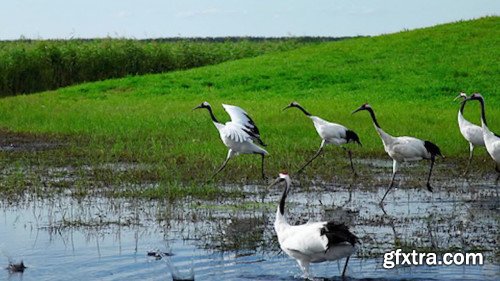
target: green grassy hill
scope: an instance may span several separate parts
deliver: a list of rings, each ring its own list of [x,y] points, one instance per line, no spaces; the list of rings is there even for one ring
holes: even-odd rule
[[[211,122],[207,112],[190,110],[203,101],[210,101],[219,120],[229,120],[220,104],[225,103],[241,106],[251,115],[259,127],[264,141],[268,143],[270,176],[282,169],[294,170],[314,153],[321,143],[309,119],[297,110],[280,111],[291,101],[297,100],[314,115],[342,124],[357,132],[363,144],[361,148],[353,147],[356,158],[377,157],[388,159],[367,113],[349,114],[364,102],[369,102],[376,111],[381,126],[392,135],[409,135],[432,141],[438,145],[450,161],[468,157],[468,145],[459,132],[457,122],[458,102],[451,101],[460,92],[481,92],[485,98],[490,127],[495,132],[500,132],[500,97],[498,90],[500,71],[500,17],[489,17],[428,28],[369,38],[360,38],[320,44],[291,51],[223,63],[219,65],[169,73],[126,78],[86,84],[34,95],[10,97],[0,100],[0,126],[13,131],[69,135],[75,151],[94,162],[131,161],[159,164],[159,177],[168,180],[187,180],[197,177],[207,177],[224,159],[227,151]],[[340,168],[333,172],[349,174],[347,158],[341,149],[329,147],[324,158],[317,160],[307,172],[328,176],[340,161]],[[259,160],[257,156],[240,156],[228,166],[222,177],[236,179],[243,177],[258,178]],[[479,122],[479,107],[476,101],[466,107],[466,117],[473,122]],[[483,159],[483,166],[493,165],[484,149],[476,154]]]

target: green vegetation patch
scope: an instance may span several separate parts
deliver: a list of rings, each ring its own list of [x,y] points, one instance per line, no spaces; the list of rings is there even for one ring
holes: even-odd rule
[[[240,198],[244,196],[243,192],[236,190],[225,190],[213,185],[184,185],[176,183],[169,183],[156,186],[144,188],[126,188],[122,190],[112,192],[113,197],[124,197],[152,199],[165,199],[171,201],[187,197],[198,199],[210,200],[230,198]]]
[[[471,21],[465,21],[428,28],[369,38],[360,38],[318,44],[288,51],[222,63],[218,65],[154,75],[137,76],[80,85],[34,95],[10,97],[0,100],[0,126],[11,131],[58,134],[86,140],[86,145],[70,145],[72,153],[83,156],[87,165],[97,165],[122,161],[161,167],[162,172],[153,174],[154,181],[183,183],[204,182],[226,157],[227,149],[221,142],[207,112],[190,110],[205,100],[212,104],[216,116],[223,122],[229,120],[220,103],[239,105],[246,110],[258,125],[270,156],[266,161],[267,173],[271,178],[283,169],[293,172],[317,151],[321,141],[310,120],[297,110],[280,111],[285,106],[295,99],[313,114],[348,127],[359,134],[363,147],[352,145],[354,159],[379,157],[388,160],[368,114],[351,112],[365,102],[369,102],[375,110],[380,124],[387,132],[396,136],[409,135],[436,143],[447,158],[437,162],[436,174],[450,176],[461,171],[450,170],[444,163],[464,163],[468,156],[468,145],[459,132],[457,122],[459,103],[451,101],[460,91],[482,93],[485,98],[490,129],[500,133],[500,100],[497,83],[500,71],[497,59],[500,55],[500,17],[489,17]],[[323,157],[318,158],[305,172],[310,176],[315,175],[327,180],[341,175],[351,176],[347,154],[340,148],[328,146]],[[232,182],[259,180],[260,157],[251,155],[242,155],[232,160],[216,180]],[[478,149],[472,167],[491,167],[493,163],[484,149]],[[479,123],[479,103],[469,102],[464,115],[473,122]],[[165,187],[142,192],[152,198],[168,191]],[[364,167],[363,162],[356,162],[355,166]],[[369,169],[364,176],[373,177]],[[189,192],[183,189],[172,193]],[[139,175],[150,176],[151,172]]]
[[[175,40],[148,40],[114,39],[109,38],[86,40],[79,39],[69,40],[32,40],[0,41],[0,96],[34,92],[53,89],[84,82],[151,73],[157,73],[215,64],[225,61],[256,56],[266,53],[288,50],[320,41],[320,38],[299,38],[267,40],[257,40],[249,38],[210,40],[181,39]],[[127,88],[116,88],[116,92],[127,91]]]

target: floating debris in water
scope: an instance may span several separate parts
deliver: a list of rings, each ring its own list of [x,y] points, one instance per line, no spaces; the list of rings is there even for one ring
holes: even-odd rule
[[[12,273],[17,272],[25,272],[23,271],[27,268],[24,264],[22,260],[21,262],[17,264],[15,263],[9,262],[9,264],[7,268],[5,269],[10,270],[8,271]]]
[[[175,277],[173,277],[173,281],[193,281],[195,280],[194,277],[185,279],[185,278],[180,279]]]
[[[156,258],[158,260],[162,259],[162,256],[173,256],[174,254],[170,252],[161,252],[158,250],[152,250],[154,251],[149,251],[147,252],[147,256],[152,256]]]

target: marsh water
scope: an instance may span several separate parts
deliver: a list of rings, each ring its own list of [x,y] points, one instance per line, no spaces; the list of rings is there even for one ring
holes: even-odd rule
[[[2,200],[0,208],[0,263],[5,267],[11,262],[23,261],[27,267],[24,273],[12,273],[5,269],[0,271],[0,280],[172,280],[172,269],[188,276],[193,271],[196,280],[301,280],[301,273],[295,262],[280,251],[272,226],[282,186],[276,186],[268,190],[260,185],[235,185],[221,187],[227,189],[242,189],[244,195],[240,198],[209,200],[202,200],[189,197],[173,201],[106,198],[102,196],[88,196],[79,198],[66,194],[44,198],[27,195],[16,200]],[[404,182],[386,198],[385,208],[381,208],[378,203],[386,188],[376,181],[366,185],[361,179],[348,184],[313,182],[296,182],[287,202],[288,216],[291,223],[333,219],[348,224],[361,241],[357,251],[349,262],[348,272],[349,280],[500,280],[499,247],[499,217],[500,205],[497,188],[493,186],[490,177],[477,181],[449,179],[438,181],[434,194],[420,187],[405,187]],[[482,252],[485,258],[484,265],[442,266],[397,266],[392,269],[383,269],[383,253],[396,249],[444,252]],[[311,265],[313,276],[330,280],[339,280],[344,260]],[[149,256],[148,252],[169,253],[161,258]],[[380,175],[384,180],[388,174]]]

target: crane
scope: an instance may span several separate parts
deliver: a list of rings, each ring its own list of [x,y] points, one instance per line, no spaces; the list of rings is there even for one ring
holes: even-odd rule
[[[283,108],[283,110],[294,107],[302,111],[305,115],[311,119],[316,130],[318,134],[322,140],[320,147],[313,157],[298,170],[298,174],[315,159],[320,155],[323,149],[326,144],[333,144],[339,146],[351,142],[357,142],[361,147],[361,143],[358,136],[354,131],[350,130],[344,126],[336,123],[329,122],[319,117],[312,115],[307,111],[298,103],[294,101],[290,103],[287,107]],[[356,175],[353,164],[352,159],[352,154],[351,150],[347,149],[348,154],[352,171]],[[345,150],[347,148],[341,147]]]
[[[219,133],[221,140],[229,150],[225,160],[219,169],[215,172],[211,178],[212,179],[220,172],[224,169],[230,159],[240,154],[259,154],[262,160],[261,165],[262,178],[265,179],[264,166],[264,162],[265,156],[269,154],[267,151],[254,143],[255,141],[264,147],[266,145],[261,139],[259,130],[254,122],[248,114],[244,110],[239,107],[231,105],[223,104],[222,105],[226,112],[230,115],[231,121],[224,123],[219,122],[213,113],[211,105],[205,101],[193,109],[193,110],[202,108],[207,109],[215,126]]]
[[[423,159],[429,159],[431,162],[427,182],[427,189],[432,192],[432,187],[430,184],[430,180],[436,156],[440,156],[444,158],[438,146],[429,141],[425,141],[412,137],[405,136],[399,137],[394,137],[382,130],[377,120],[373,109],[367,102],[353,112],[353,114],[364,109],[369,112],[376,130],[382,141],[385,150],[393,160],[393,172],[390,184],[380,203],[381,205],[389,192],[392,189],[396,173],[401,162],[410,161],[415,161]]]
[[[467,99],[467,95],[462,92],[453,100],[461,98],[462,100],[460,109],[458,113],[458,123],[460,131],[463,136],[469,143],[470,154],[469,158],[468,163],[464,172],[464,176],[466,174],[472,161],[474,148],[480,146],[485,146],[483,135],[483,131],[481,127],[470,122],[464,118],[463,113],[465,105],[466,104],[465,99]]]
[[[492,158],[495,162],[495,168],[498,174],[496,181],[497,185],[500,178],[500,136],[492,132],[488,127],[485,112],[485,103],[484,99],[480,93],[474,93],[468,98],[464,102],[464,103],[470,100],[479,100],[481,107],[481,121],[482,125],[483,137],[486,149]]]
[[[295,259],[303,272],[305,278],[309,278],[309,269],[310,263],[318,263],[328,261],[332,261],[346,258],[346,262],[342,274],[344,278],[350,256],[354,253],[358,239],[354,234],[349,231],[348,227],[344,224],[331,221],[315,222],[310,222],[300,225],[290,225],[285,216],[285,202],[291,188],[291,179],[287,173],[280,173],[278,177],[268,188],[285,181],[285,188],[282,194],[276,213],[274,228],[276,232],[281,249],[289,256]]]

